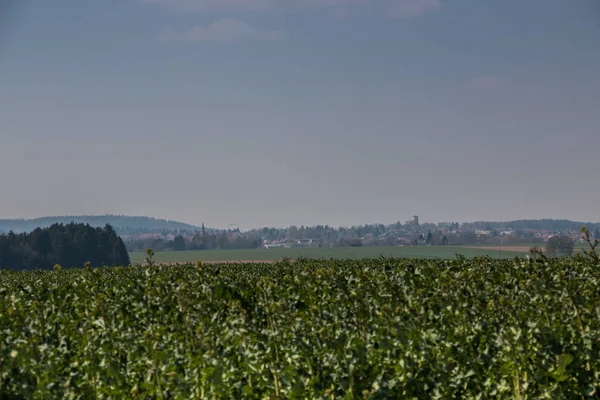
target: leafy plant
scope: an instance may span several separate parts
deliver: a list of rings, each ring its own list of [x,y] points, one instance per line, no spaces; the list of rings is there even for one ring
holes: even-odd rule
[[[599,395],[600,380],[600,269],[592,257],[496,260],[485,257],[475,259],[427,260],[381,258],[370,260],[302,260],[275,264],[191,264],[182,266],[66,269],[58,271],[0,272],[0,398],[188,399],[339,398],[475,399],[590,398]]]
[[[153,249],[148,248],[145,252],[146,256],[145,260],[148,266],[152,267],[153,265],[154,267],[154,263],[153,259],[154,253],[152,250]]]
[[[600,244],[600,240],[596,237],[592,240],[588,227],[581,227],[581,233],[582,231],[584,241],[589,245],[590,249],[583,252],[597,263],[600,263],[600,256],[596,249]]]

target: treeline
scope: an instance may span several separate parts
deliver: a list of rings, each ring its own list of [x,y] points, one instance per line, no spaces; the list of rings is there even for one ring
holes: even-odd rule
[[[171,232],[172,240],[157,237],[151,238],[128,239],[125,244],[130,252],[142,252],[149,247],[155,251],[168,251],[226,249],[252,249],[261,247],[263,241],[273,242],[285,240],[289,243],[311,240],[314,247],[348,247],[359,241],[363,246],[428,245],[452,245],[497,244],[502,238],[499,231],[491,231],[490,235],[479,235],[473,230],[459,230],[459,223],[435,224],[426,223],[418,225],[397,223],[391,224],[371,224],[348,227],[331,227],[326,225],[308,226],[292,226],[285,228],[266,227],[242,232],[238,229],[230,230],[203,230],[191,233],[184,233]],[[519,233],[503,239],[505,244],[509,240],[512,244],[542,242],[542,239],[533,237],[533,233]]]
[[[0,235],[0,268],[16,269],[20,270],[49,269],[57,264],[67,267],[82,267],[85,263],[90,262],[92,266],[124,266],[130,264],[129,255],[124,243],[109,224],[102,228],[81,224],[69,223],[71,224],[54,224],[47,228],[38,228],[29,233],[11,233]]]
[[[126,241],[127,249],[131,252],[142,252],[149,248],[155,251],[173,251],[196,250],[229,249],[254,249],[259,248],[262,242],[260,237],[255,236],[248,234],[239,232],[239,230],[227,231],[208,231],[204,229],[187,238],[178,234],[173,240],[169,240],[158,238],[149,238],[130,240]]]

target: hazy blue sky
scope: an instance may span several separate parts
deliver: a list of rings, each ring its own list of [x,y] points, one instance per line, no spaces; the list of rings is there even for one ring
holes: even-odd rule
[[[155,216],[218,227],[236,224],[242,227],[325,224],[337,225],[405,221],[416,213],[425,221],[462,221],[552,217],[599,221],[600,215],[600,1],[588,0],[52,0],[12,0],[14,7],[0,9],[0,217],[117,213]]]

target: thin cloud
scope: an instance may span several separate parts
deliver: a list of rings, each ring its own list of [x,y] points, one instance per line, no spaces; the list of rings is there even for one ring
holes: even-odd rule
[[[389,10],[389,16],[396,18],[409,18],[418,16],[430,12],[440,11],[442,7],[442,0],[396,0]]]
[[[343,19],[350,17],[350,11],[346,8],[337,8],[333,10],[332,11],[330,15],[334,18]]]
[[[287,12],[297,12],[303,10],[321,10],[332,15],[338,15],[345,18],[350,12],[347,7],[358,6],[369,6],[384,7],[387,11],[388,16],[396,18],[406,18],[415,17],[430,12],[440,11],[443,0],[140,0],[146,3],[162,5],[178,11],[189,12],[206,12],[221,11],[244,12],[270,11]]]
[[[227,10],[246,11],[261,10],[286,10],[309,9],[325,9],[335,7],[343,7],[355,4],[368,4],[372,2],[381,3],[400,0],[141,0],[146,3],[157,4],[169,7],[174,9],[201,12],[205,12],[217,10]]]
[[[474,78],[468,82],[467,87],[471,89],[480,90],[490,90],[501,89],[505,87],[506,83],[503,79],[495,76],[481,76]]]
[[[239,11],[255,11],[265,9],[269,7],[271,2],[270,0],[141,0],[145,3],[161,5],[178,11],[193,12],[207,12],[219,10],[225,10],[229,9]]]
[[[183,33],[175,33],[171,32],[162,36],[162,39],[171,40],[180,40],[192,42],[217,42],[230,43],[244,41],[274,41],[283,39],[284,35],[282,31],[276,30],[264,30],[256,28],[242,21],[235,19],[223,19],[212,22],[210,25],[201,25],[195,26]]]

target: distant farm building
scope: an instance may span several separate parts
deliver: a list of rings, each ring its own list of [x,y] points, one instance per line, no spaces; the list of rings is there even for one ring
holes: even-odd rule
[[[263,246],[265,249],[274,248],[284,248],[289,247],[287,239],[282,239],[282,240],[270,242],[266,240],[263,241]]]
[[[285,248],[287,247],[286,244],[282,243],[268,243],[264,245],[265,250],[266,249],[273,248]]]
[[[291,240],[286,238],[279,241],[268,242],[267,240],[263,241],[263,246],[265,249],[274,248],[307,248],[318,247],[319,243],[318,239],[307,239]]]
[[[310,239],[302,239],[300,240],[292,241],[291,246],[293,248],[306,248],[317,247],[318,245],[318,240]]]

